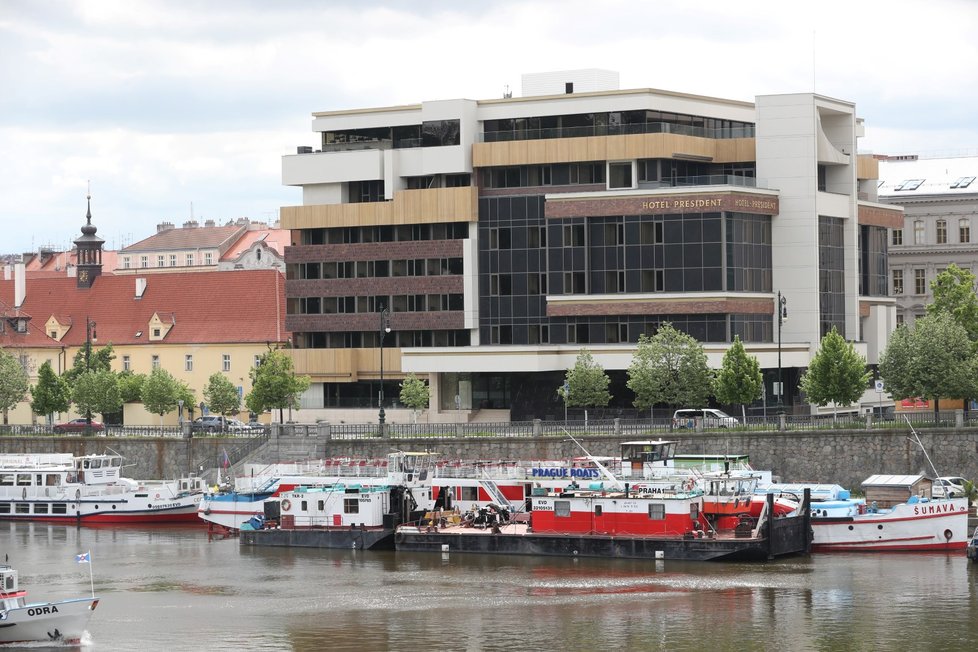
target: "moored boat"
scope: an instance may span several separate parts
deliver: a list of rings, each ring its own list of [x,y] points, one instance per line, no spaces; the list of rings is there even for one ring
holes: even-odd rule
[[[70,454],[40,454],[34,455],[0,454],[0,520],[63,522],[91,524],[200,522],[196,515],[198,504],[203,493],[203,483],[200,478],[190,477],[172,481],[136,481],[122,476],[122,456],[110,454],[94,454],[76,457]]]
[[[18,571],[6,564],[0,564],[0,643],[39,643],[77,644],[81,639],[92,614],[100,600],[94,596],[64,600],[56,602],[27,602],[27,592],[19,587]]]

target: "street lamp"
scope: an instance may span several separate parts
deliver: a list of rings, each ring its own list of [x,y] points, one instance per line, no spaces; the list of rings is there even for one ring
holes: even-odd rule
[[[783,393],[782,365],[781,352],[781,341],[782,325],[787,319],[786,299],[779,290],[777,303],[778,319],[778,414],[784,414]]]
[[[97,335],[95,334],[96,322],[86,316],[86,350],[85,354],[86,372],[91,372],[91,349],[92,341],[97,339]],[[92,435],[91,420],[91,413],[90,409],[86,409],[86,435]]]
[[[383,362],[384,340],[386,335],[391,332],[390,319],[390,311],[382,305],[382,309],[380,313],[380,328],[379,332],[380,342],[380,380],[379,403],[379,424],[385,424],[384,395],[384,383]]]

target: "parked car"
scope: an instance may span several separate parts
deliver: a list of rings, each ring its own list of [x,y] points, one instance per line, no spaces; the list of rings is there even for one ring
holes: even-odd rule
[[[674,428],[694,428],[698,418],[701,422],[703,428],[722,428],[731,427],[739,425],[739,421],[735,418],[718,409],[702,408],[698,409],[684,409],[676,410],[674,414],[672,423]]]
[[[964,488],[965,478],[956,476],[949,477],[940,477],[934,481],[932,489],[932,496],[936,498],[950,497],[949,498],[964,496],[965,492]]]
[[[194,419],[191,424],[191,430],[195,432],[222,432],[227,431],[228,421],[223,415],[206,415]]]
[[[246,423],[238,419],[230,418],[227,421],[227,430],[230,432],[251,432],[257,430],[263,430],[263,426],[259,424]]]
[[[85,432],[88,426],[86,418],[78,418],[72,420],[54,425],[52,430],[56,433]],[[92,432],[99,432],[104,431],[104,425],[99,421],[91,420],[91,428]]]

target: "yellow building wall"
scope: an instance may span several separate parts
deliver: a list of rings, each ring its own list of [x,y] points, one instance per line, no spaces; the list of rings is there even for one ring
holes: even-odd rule
[[[125,356],[129,357],[129,369],[135,373],[149,374],[152,370],[154,356],[159,356],[159,364],[178,380],[186,383],[194,391],[197,405],[203,400],[203,390],[211,374],[218,372],[223,374],[236,386],[242,386],[242,397],[251,391],[250,369],[255,365],[255,357],[263,355],[270,349],[265,343],[243,344],[167,344],[163,342],[150,345],[129,345],[113,346],[115,358],[112,362],[112,371],[123,372]],[[17,357],[27,354],[31,385],[36,384],[38,371],[44,362],[49,360],[57,373],[71,366],[78,347],[66,347],[64,351],[53,349],[9,349],[4,351]],[[126,404],[124,412],[125,425],[160,425],[160,415],[147,413],[141,404]],[[45,423],[45,416],[32,415],[28,398],[8,413],[8,422],[12,424]],[[163,417],[163,425],[178,425],[177,410]],[[72,411],[55,417],[59,421],[81,416]],[[223,355],[230,355],[230,370],[225,372],[223,366]],[[242,399],[242,410],[237,417],[247,421],[247,410]],[[192,356],[192,371],[186,368],[186,355]],[[95,351],[105,344],[95,343]],[[195,407],[195,416],[200,416],[200,409]]]

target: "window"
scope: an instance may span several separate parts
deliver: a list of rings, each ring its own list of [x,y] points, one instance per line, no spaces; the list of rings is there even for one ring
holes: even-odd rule
[[[914,269],[915,279],[915,294],[920,295],[926,294],[925,269]]]
[[[157,267],[163,267],[165,259],[164,255],[161,254],[157,256]]]
[[[358,498],[344,498],[344,514],[359,514],[359,502]]]
[[[175,254],[170,254],[169,257],[169,266],[173,267],[177,266],[177,255]]]
[[[936,240],[937,244],[947,244],[947,220],[937,220],[936,225]]]
[[[129,256],[125,256],[124,258],[123,256],[123,268],[128,270],[131,266],[131,261]]]
[[[910,179],[904,181],[898,186],[893,189],[896,191],[907,191],[916,190],[924,181],[924,179]]]
[[[966,243],[970,242],[970,222],[968,218],[963,218],[959,220],[959,243]]]
[[[192,253],[188,253],[185,258],[185,262],[186,266],[193,266],[194,264],[194,256]]]
[[[892,293],[895,295],[901,295],[904,293],[903,270],[895,269],[892,272]]]
[[[255,355],[254,358],[254,367],[256,368],[260,367],[261,363],[261,356],[259,355]]]
[[[153,337],[156,338],[160,338],[161,336],[161,329],[159,328],[154,328],[153,331]]]
[[[609,163],[608,168],[608,187],[612,189],[623,188],[633,188],[632,177],[632,162]]]
[[[192,354],[185,354],[185,371],[193,371],[193,358]]]
[[[975,180],[976,176],[969,176],[965,177],[961,177],[956,180],[951,184],[950,188],[966,188]]]
[[[123,371],[131,371],[131,360],[129,355],[122,355],[122,361]]]
[[[898,246],[903,244],[903,236],[902,229],[893,229],[892,234],[892,245]]]
[[[648,509],[649,519],[652,520],[665,520],[665,503],[653,503],[649,505]]]
[[[225,372],[229,372],[231,369],[231,360],[229,354],[222,354],[222,370]]]
[[[141,268],[147,268],[148,266],[148,256],[144,255],[140,256],[140,264]]]
[[[570,505],[570,501],[562,500],[554,500],[554,509],[555,517],[570,517],[571,513]]]
[[[923,220],[918,220],[914,222],[914,244],[925,244],[925,228]]]
[[[213,254],[210,252],[205,252],[204,255],[204,265],[211,265],[213,260]]]
[[[152,358],[151,366],[153,370],[159,369],[160,367],[160,360],[159,355],[153,355]]]

